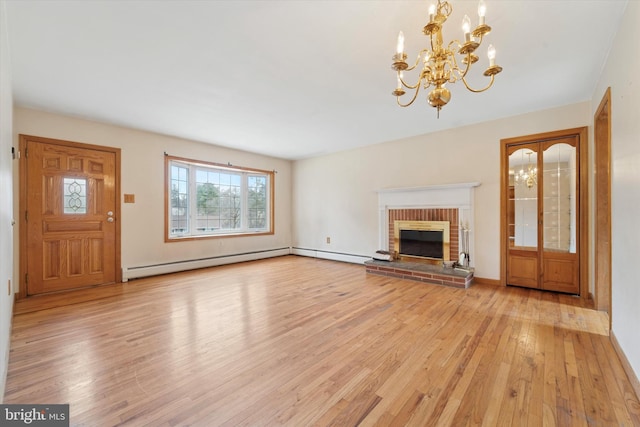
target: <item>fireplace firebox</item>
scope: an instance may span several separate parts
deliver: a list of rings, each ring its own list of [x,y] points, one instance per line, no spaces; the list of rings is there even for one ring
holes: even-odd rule
[[[450,223],[447,221],[394,221],[394,250],[400,259],[406,258],[415,261],[423,261],[435,263],[446,261],[450,261]]]
[[[441,259],[443,258],[443,231],[427,230],[400,230],[400,253],[412,256],[414,256]]]

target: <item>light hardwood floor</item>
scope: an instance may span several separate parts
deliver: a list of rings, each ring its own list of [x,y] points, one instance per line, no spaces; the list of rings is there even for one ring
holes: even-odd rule
[[[475,286],[465,290],[365,274],[364,266],[291,256],[145,279],[111,287],[19,302],[14,319],[5,403],[70,403],[72,426],[137,425],[260,426],[264,425],[319,426],[391,425],[440,426],[488,425],[521,426],[640,426],[640,405],[608,338],[606,316],[584,306],[574,297],[515,288]]]

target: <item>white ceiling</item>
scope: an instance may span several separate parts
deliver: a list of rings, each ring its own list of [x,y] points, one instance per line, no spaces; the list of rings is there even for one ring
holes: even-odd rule
[[[395,86],[395,73],[389,68],[398,30],[405,32],[407,53],[414,58],[427,42],[421,31],[426,22],[428,1],[405,1],[397,0],[181,1],[7,0],[7,11],[15,104],[290,159],[298,159],[587,100],[591,98],[627,0],[487,0],[487,23],[494,28],[483,44],[482,53],[491,42],[497,49],[497,63],[505,68],[489,91],[472,95],[459,83],[449,85],[453,97],[437,119],[435,109],[427,105],[424,91],[413,106],[400,109],[391,93]],[[445,26],[445,42],[461,36],[460,24],[465,13],[476,20],[477,0],[450,0],[454,12]],[[487,64],[483,54],[472,79],[478,86],[486,82],[481,74]]]

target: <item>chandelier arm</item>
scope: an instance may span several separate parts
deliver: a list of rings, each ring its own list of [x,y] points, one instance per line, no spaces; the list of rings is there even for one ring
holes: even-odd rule
[[[473,62],[471,60],[472,52],[466,53],[466,66],[463,72],[459,67],[457,63],[456,55],[454,53],[455,51],[459,51],[462,46],[457,39],[451,41],[448,47],[451,53],[451,57],[455,65],[455,69],[458,70],[459,75],[458,79],[463,81],[465,85],[470,91],[475,92],[481,92],[488,89],[492,83],[486,88],[481,90],[474,90],[469,87],[466,82],[465,78],[470,69]],[[456,46],[459,48],[455,50],[450,50],[452,45]],[[478,43],[479,45],[482,41],[482,34]]]
[[[405,79],[401,79],[401,82],[404,87],[408,89],[415,89],[419,87],[420,85],[421,79],[419,79],[417,83],[414,85],[409,85],[403,80]]]
[[[433,69],[429,66],[427,66],[422,70],[421,75],[417,83],[418,84],[422,83],[422,86],[425,90],[430,87],[434,84],[432,81],[431,76]]]
[[[481,89],[475,89],[471,88],[464,77],[462,78],[461,79],[465,86],[468,90],[474,93],[478,93],[483,92],[489,89],[493,84],[495,75],[491,75],[490,77],[490,81],[487,86]]]
[[[460,43],[456,38],[448,44],[447,48],[449,56],[453,64],[451,65],[452,70],[456,70],[458,75],[456,81],[461,78],[465,76],[471,64],[467,64],[467,65],[464,71],[461,70],[457,62],[456,56],[456,52],[459,51],[462,45]]]
[[[397,97],[397,104],[402,107],[406,107],[411,105],[416,99],[420,90],[420,86],[419,83],[420,83],[419,81],[413,97],[407,104],[402,104],[400,101],[400,97]]]
[[[454,52],[459,51],[462,46],[462,44],[456,39],[454,39],[448,44],[447,49],[452,52]],[[456,49],[452,49],[452,47],[456,47]]]
[[[470,52],[468,55],[467,53],[467,61],[466,66],[464,70],[461,74],[460,76],[460,80],[463,80],[467,89],[471,90],[467,84],[465,80],[465,78],[472,65],[470,60],[471,56]],[[455,62],[455,58],[454,56],[454,60]]]
[[[449,59],[450,57],[449,63],[451,71],[452,79],[450,82],[453,83],[458,80],[465,76],[469,68],[469,63],[463,72],[460,68],[457,62],[455,54],[450,50]],[[456,75],[457,73],[457,78],[454,74],[454,71]]]
[[[409,67],[402,71],[411,71],[417,67],[420,61],[421,55],[422,57],[423,52],[427,51],[427,49],[424,49],[420,51],[413,66]]]

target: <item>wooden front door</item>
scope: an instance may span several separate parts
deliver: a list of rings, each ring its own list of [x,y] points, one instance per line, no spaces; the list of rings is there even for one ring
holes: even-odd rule
[[[21,135],[22,164],[25,170],[21,172],[21,204],[24,208],[24,231],[21,243],[23,259],[21,263],[24,271],[24,288],[26,296],[116,282],[120,280],[119,267],[119,229],[118,224],[119,202],[119,189],[117,173],[119,169],[119,149],[109,148]]]

